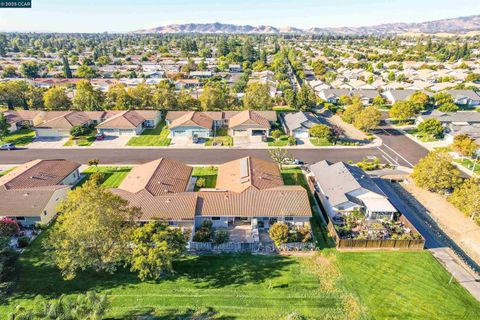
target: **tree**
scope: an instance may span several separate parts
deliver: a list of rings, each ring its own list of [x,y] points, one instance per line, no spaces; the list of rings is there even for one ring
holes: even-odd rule
[[[19,226],[17,222],[11,218],[7,217],[5,217],[0,220],[0,237],[6,237],[8,238],[13,236],[17,234],[20,230]]]
[[[67,56],[63,55],[62,59],[63,65],[63,70],[65,78],[71,78],[73,77],[72,72],[70,68],[69,62]]]
[[[452,163],[452,158],[446,153],[435,151],[436,152],[431,152],[425,157],[420,160],[414,167],[411,176],[417,186],[435,192],[440,192],[442,193],[455,188],[461,183],[461,177],[460,172]]]
[[[226,108],[228,106],[225,104],[226,98],[226,93],[224,88],[218,84],[209,84],[205,86],[203,91],[199,98],[201,108],[205,111],[212,110],[221,110]]]
[[[273,106],[273,102],[270,96],[269,88],[267,84],[261,84],[256,82],[252,82],[247,85],[243,99],[243,103],[244,109],[249,110],[271,110]]]
[[[157,280],[163,275],[173,272],[172,262],[180,257],[186,250],[187,241],[180,228],[174,227],[170,227],[166,221],[151,221],[141,227],[135,229],[132,236],[132,242],[131,271],[138,272],[139,278],[143,281],[149,279]]]
[[[364,131],[368,131],[373,129],[379,125],[381,118],[381,114],[379,110],[375,107],[371,106],[369,106],[358,113],[353,123],[355,127],[359,129]]]
[[[417,114],[417,110],[415,106],[415,104],[410,101],[398,101],[393,104],[393,105],[389,111],[389,116],[401,122],[405,122],[406,120],[410,119],[416,115]]]
[[[15,107],[27,107],[28,96],[27,95],[30,87],[26,81],[15,80],[15,81],[0,82],[0,104],[6,105],[9,109],[13,109]]]
[[[181,91],[177,96],[176,101],[177,99],[177,106],[179,110],[185,110],[190,111],[195,110],[199,108],[199,101],[193,97],[187,92],[185,91]]]
[[[140,84],[132,88],[128,88],[128,95],[130,96],[131,100],[131,106],[136,109],[150,109],[152,106],[152,90],[150,86],[143,82],[143,83]]]
[[[60,87],[52,87],[45,92],[43,99],[44,105],[47,110],[69,110],[72,104],[64,88]]]
[[[73,99],[73,107],[77,110],[86,111],[90,111],[101,110],[103,106],[104,98],[103,93],[99,90],[94,88],[89,80],[84,80],[77,83],[76,88],[76,93]]]
[[[329,141],[331,140],[333,135],[332,132],[331,128],[327,125],[323,124],[315,124],[317,125],[313,125],[309,130],[309,133],[311,137],[322,139]]]
[[[351,97],[350,97],[346,95],[341,95],[343,96],[340,96],[338,100],[338,104],[343,106],[352,104],[352,100]]]
[[[343,112],[341,116],[342,120],[348,123],[353,123],[357,115],[363,110],[363,106],[359,103],[353,103],[355,104],[348,105]]]
[[[77,69],[76,73],[77,77],[82,78],[90,79],[95,78],[97,74],[95,70],[94,70],[89,66],[84,64],[80,66]]]
[[[6,66],[5,66],[2,72],[2,77],[5,78],[11,78],[18,77],[17,67],[13,65],[8,65]]]
[[[284,223],[281,223],[277,222],[271,226],[269,230],[269,234],[270,238],[274,241],[275,245],[278,246],[280,245],[288,242],[289,234],[289,230],[288,226]]]
[[[106,295],[99,295],[94,292],[86,292],[88,293],[75,296],[66,296],[62,295],[58,300],[47,300],[40,296],[37,296],[29,307],[17,306],[14,312],[10,314],[10,319],[13,320],[39,319],[50,320],[61,320],[96,319],[102,319],[108,309],[109,305],[108,299]]]
[[[304,82],[302,85],[300,90],[297,95],[297,103],[301,110],[305,111],[306,110],[310,110],[316,106],[316,96],[314,91]]]
[[[456,188],[448,200],[464,214],[476,220],[476,222],[480,224],[480,180],[477,178],[469,178],[464,181],[460,186]]]
[[[271,134],[272,137],[276,140],[278,140],[282,135],[282,131],[281,131],[277,129],[275,130],[273,130]]]
[[[41,67],[36,61],[25,61],[20,64],[20,71],[22,75],[26,78],[38,78]]]
[[[331,128],[331,130],[333,138],[333,143],[336,144],[339,139],[343,136],[345,136],[345,130],[342,128],[336,125],[333,125]]]
[[[434,102],[435,100],[435,105],[440,106],[449,103],[453,103],[454,101],[453,97],[448,93],[444,91],[442,91],[435,93],[433,96]]]
[[[126,110],[130,108],[132,104],[132,99],[128,92],[127,93],[126,86],[122,83],[117,83],[110,86],[106,94],[106,103],[110,108],[118,110]]]
[[[426,109],[426,105],[427,105],[429,101],[429,96],[425,93],[420,91],[416,91],[418,92],[413,93],[409,99],[409,101],[413,103],[414,104],[417,111],[421,111]]]
[[[375,97],[374,98],[372,102],[373,104],[374,105],[378,107],[384,106],[386,103],[386,99],[380,95],[379,95]]]
[[[57,210],[62,213],[58,218],[45,244],[49,250],[49,254],[61,272],[63,278],[69,280],[74,278],[80,270],[92,269],[98,272],[103,271],[113,273],[121,263],[127,259],[133,221],[140,216],[140,209],[129,206],[128,201],[112,193],[95,181],[89,179],[81,186],[71,191]]]
[[[444,128],[442,124],[439,120],[432,118],[428,119],[427,119],[419,124],[417,127],[418,131],[422,133],[427,134],[433,137],[438,138],[442,136],[443,136]]]
[[[8,123],[6,118],[3,113],[0,113],[0,142],[9,132],[10,124]]]
[[[214,235],[214,239],[213,239],[216,244],[221,244],[229,242],[230,238],[230,233],[229,231],[224,229],[220,229],[220,230],[215,231]]]
[[[272,148],[274,149],[269,149],[270,157],[271,155],[272,160],[280,166],[280,171],[285,163],[286,164],[290,157],[288,153],[288,150],[281,148]]]
[[[460,108],[454,103],[444,103],[438,107],[438,110],[442,112],[455,112],[459,110]]]
[[[168,83],[169,82],[161,82],[155,89],[152,98],[152,102],[156,109],[163,110],[171,110],[176,108],[177,104],[177,100],[173,91]]]
[[[478,146],[475,141],[466,134],[461,134],[454,137],[454,142],[453,140],[452,148],[457,152],[464,156],[466,156],[470,157],[474,156],[478,148]]]

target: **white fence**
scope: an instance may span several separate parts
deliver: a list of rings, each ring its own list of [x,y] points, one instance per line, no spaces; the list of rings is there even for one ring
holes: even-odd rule
[[[221,244],[217,244],[209,242],[193,242],[193,241],[189,243],[189,250],[192,251],[225,252],[253,252],[251,253],[260,252],[275,252],[275,247],[273,243],[249,242],[229,242]]]

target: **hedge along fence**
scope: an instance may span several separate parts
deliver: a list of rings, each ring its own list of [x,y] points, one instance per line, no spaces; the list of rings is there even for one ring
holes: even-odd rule
[[[391,239],[380,239],[376,240],[368,239],[342,239],[335,228],[330,216],[321,210],[327,221],[327,227],[336,244],[336,249],[365,249],[369,250],[382,249],[392,249],[415,250],[420,250],[424,249],[425,242],[424,238],[411,240],[407,239],[403,240]],[[399,219],[408,228],[414,232],[420,234],[414,226],[409,222],[407,218],[401,215]],[[315,194],[318,201],[319,195]]]

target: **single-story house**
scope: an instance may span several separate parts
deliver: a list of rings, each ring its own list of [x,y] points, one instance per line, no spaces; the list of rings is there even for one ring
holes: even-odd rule
[[[59,203],[64,200],[72,186],[79,182],[81,178],[79,171],[80,164],[65,160],[34,160],[19,166],[4,176],[0,178],[0,217],[9,217],[14,219],[19,223],[25,226],[29,226],[38,223],[48,223],[57,213],[56,209]]]
[[[233,73],[237,73],[242,72],[242,66],[239,64],[229,64],[229,72]]]
[[[49,138],[66,137],[70,136],[70,130],[76,126],[87,126],[94,125],[102,121],[107,116],[106,112],[100,111],[83,112],[83,111],[51,111],[45,113],[42,123],[35,125],[34,130],[37,138]]]
[[[476,92],[472,90],[445,90],[445,92],[449,94],[453,97],[454,101],[454,103],[459,105],[476,106],[480,105],[480,95]]]
[[[311,113],[305,112],[298,112],[294,113],[288,113],[283,116],[286,132],[288,134],[297,138],[309,138],[309,130],[312,126],[320,123],[318,119]]]
[[[169,111],[166,116],[166,123],[169,127],[170,131],[170,137],[209,137],[213,135],[213,132],[219,128],[228,128],[229,135],[234,136],[259,136],[268,135],[271,125],[277,121],[276,111],[214,111],[210,112],[192,111]]]
[[[322,99],[327,102],[336,104],[341,96],[350,96],[351,94],[351,90],[347,89],[324,89],[318,92],[318,96]]]
[[[417,125],[422,122],[432,118],[440,121],[445,128],[444,135],[445,140],[449,143],[452,143],[455,136],[461,134],[468,134],[472,139],[476,139],[480,138],[480,113],[473,111],[446,112],[442,112],[436,109],[435,110],[423,113],[417,117],[416,122]]]
[[[375,98],[380,95],[379,91],[374,89],[361,89],[357,90],[353,90],[350,95],[353,97],[359,97],[363,105],[368,105],[372,104],[374,98]]]
[[[310,169],[315,179],[316,190],[319,197],[324,208],[333,220],[337,216],[347,215],[357,210],[365,214],[367,219],[382,219],[380,218],[392,219],[397,210],[390,202],[384,193],[370,177],[369,175],[360,168],[348,164],[343,162],[333,163],[324,160],[310,166]]]
[[[311,216],[311,209],[307,192],[302,186],[285,186],[278,167],[275,163],[250,157],[240,159],[228,162],[219,166],[216,188],[212,189],[202,189],[198,192],[193,192],[194,180],[191,176],[192,168],[179,162],[168,159],[160,159],[135,167],[118,188],[110,190],[114,193],[129,201],[130,205],[141,208],[143,214],[138,220],[145,221],[156,219],[165,219],[172,225],[193,229],[200,226],[204,220],[211,220],[215,228],[226,228],[232,226],[236,223],[242,224],[249,223],[254,227],[260,229],[269,229],[270,225],[278,220],[301,225],[308,224]]]
[[[128,110],[126,111],[122,111],[108,118],[96,126],[97,131],[106,135],[112,135],[116,136],[125,135],[132,136],[141,134],[145,128],[155,128],[161,120],[161,112],[156,110]]]
[[[175,89],[180,90],[186,89],[190,89],[198,87],[201,85],[199,79],[180,79],[175,82]]]
[[[8,110],[3,112],[3,114],[10,125],[9,132],[13,132],[18,130],[24,127],[32,127],[36,125],[41,123],[45,114],[45,111],[29,110]]]
[[[434,95],[430,92],[423,90],[388,90],[383,93],[383,97],[387,100],[387,103],[392,104],[396,103],[394,102],[409,100],[413,94],[420,91],[430,96]]]

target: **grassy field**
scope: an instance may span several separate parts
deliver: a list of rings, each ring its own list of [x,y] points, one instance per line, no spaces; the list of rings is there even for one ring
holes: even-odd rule
[[[166,146],[170,145],[171,139],[167,136],[169,136],[169,131],[164,121],[158,124],[156,128],[152,129],[148,129],[144,130],[142,134],[139,136],[132,137],[127,144],[129,146]]]
[[[93,144],[93,143],[96,139],[95,135],[92,135],[88,136],[83,136],[79,137],[76,139],[71,138],[63,145],[66,146],[89,146]]]
[[[288,140],[289,136],[285,134],[283,134],[277,140],[273,139],[275,138],[269,137],[267,139],[268,146],[275,146],[279,147],[284,146],[288,146]]]
[[[479,319],[480,311],[480,302],[476,301],[465,289],[455,282],[449,284],[450,276],[429,252],[345,252],[337,254],[339,268],[343,275],[346,282],[346,287],[353,291],[359,298],[361,304],[372,319]]]
[[[192,176],[205,179],[205,187],[203,188],[215,188],[217,179],[218,169],[217,167],[210,166],[208,167],[196,167],[193,169]],[[198,191],[199,187],[195,186],[195,191]]]
[[[326,139],[320,138],[312,138],[314,137],[310,138],[310,142],[315,146],[332,146],[333,144],[332,142]]]
[[[244,255],[190,256],[174,263],[176,274],[158,282],[140,282],[135,275],[123,269],[112,275],[89,272],[80,273],[75,280],[63,281],[58,271],[46,258],[42,243],[48,231],[34,241],[21,257],[22,270],[16,290],[8,301],[0,306],[0,319],[7,319],[8,314],[18,305],[32,305],[34,296],[39,295],[49,298],[57,298],[62,294],[73,295],[92,290],[109,294],[111,305],[107,319],[126,319],[141,315],[153,315],[161,319],[183,319],[193,310],[205,310],[209,308],[220,319],[283,319],[295,311],[309,319],[471,319],[478,319],[480,304],[457,283],[448,284],[449,275],[428,252],[338,252],[333,249],[324,250],[312,257],[296,257]]]
[[[92,166],[82,172],[88,177],[92,174],[96,172],[100,172],[104,174],[104,179],[102,184],[108,188],[114,188],[118,187],[123,180],[128,174],[131,170],[131,167],[123,166],[116,167],[110,166],[100,166],[96,167]]]
[[[432,136],[428,134],[423,133],[418,131],[419,130],[415,128],[413,129],[404,130],[409,134],[410,134],[414,136],[418,139],[423,142],[432,142],[440,140],[441,139]]]
[[[16,131],[7,135],[3,140],[0,140],[0,144],[11,143],[15,144],[17,146],[23,146],[28,144],[33,141],[35,137],[35,133],[33,130],[27,129],[20,129]]]

